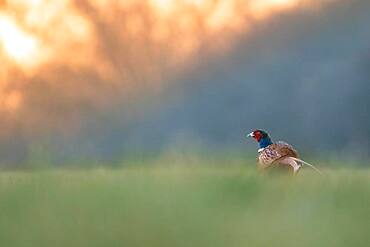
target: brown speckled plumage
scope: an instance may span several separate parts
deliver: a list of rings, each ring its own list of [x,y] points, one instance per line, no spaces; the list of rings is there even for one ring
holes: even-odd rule
[[[291,166],[295,172],[299,170],[300,166],[293,160],[287,159],[290,157],[298,158],[298,153],[292,146],[287,143],[283,142],[277,142],[268,146],[261,151],[259,153],[258,160],[258,164],[260,168],[264,169],[269,168],[275,166]]]

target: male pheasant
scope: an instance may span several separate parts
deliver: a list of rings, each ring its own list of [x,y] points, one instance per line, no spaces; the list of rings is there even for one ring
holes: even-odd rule
[[[280,166],[290,167],[295,175],[298,172],[302,166],[304,164],[309,166],[321,174],[319,170],[312,165],[300,159],[298,153],[292,146],[287,143],[280,141],[273,143],[270,138],[268,134],[264,131],[260,130],[255,130],[247,135],[247,137],[252,137],[259,143],[259,147],[258,152],[259,153],[258,160],[258,166],[263,169]]]

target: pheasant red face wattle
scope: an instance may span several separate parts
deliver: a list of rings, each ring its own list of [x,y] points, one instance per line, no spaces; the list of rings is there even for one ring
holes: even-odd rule
[[[254,131],[253,133],[253,137],[257,142],[261,142],[260,141],[262,137],[262,133],[259,131]]]

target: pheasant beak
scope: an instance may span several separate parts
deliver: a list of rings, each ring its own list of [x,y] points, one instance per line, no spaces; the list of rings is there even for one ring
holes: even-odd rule
[[[252,132],[246,135],[247,138],[252,137],[254,137],[254,132]]]

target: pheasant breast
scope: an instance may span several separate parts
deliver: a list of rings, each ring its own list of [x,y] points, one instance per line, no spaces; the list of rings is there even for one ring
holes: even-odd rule
[[[279,160],[280,161],[287,157],[291,157],[298,158],[298,153],[292,146],[287,143],[279,141],[280,142],[273,143],[266,147],[261,150],[258,157],[258,162],[262,169],[263,168],[267,168],[276,164],[279,164]]]

